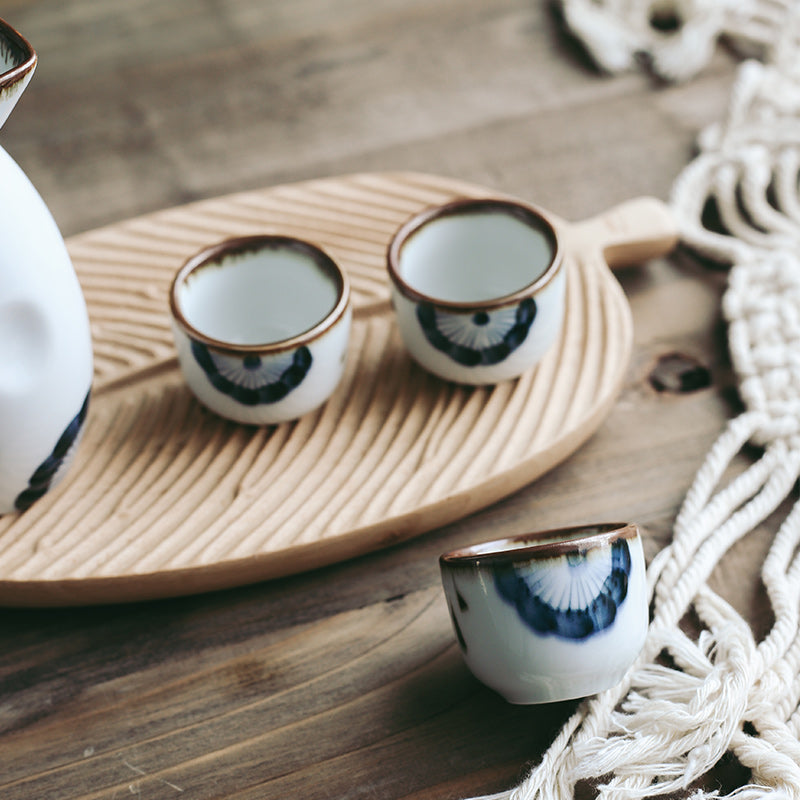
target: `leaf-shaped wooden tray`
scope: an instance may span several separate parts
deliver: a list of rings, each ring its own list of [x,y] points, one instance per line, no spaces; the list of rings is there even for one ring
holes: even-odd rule
[[[489,388],[460,388],[427,375],[410,360],[401,343],[388,300],[384,253],[393,231],[419,209],[460,196],[490,195],[486,189],[448,179],[413,173],[385,173],[323,179],[223,197],[149,215],[77,236],[67,242],[89,306],[95,349],[95,383],[84,437],[63,482],[25,513],[0,517],[0,604],[34,606],[127,601],[191,593],[242,584],[314,568],[409,538],[480,509],[525,485],[574,451],[598,426],[616,398],[630,355],[633,331],[628,304],[604,257],[632,261],[668,251],[675,240],[664,206],[646,198],[578,226],[557,222],[565,247],[568,272],[566,317],[561,339],[535,370],[515,381]],[[345,379],[324,408],[294,423],[259,429],[226,423],[201,407],[185,388],[174,354],[167,307],[168,283],[184,259],[203,246],[229,236],[265,231],[282,232],[314,240],[339,261],[353,279],[355,315]]]

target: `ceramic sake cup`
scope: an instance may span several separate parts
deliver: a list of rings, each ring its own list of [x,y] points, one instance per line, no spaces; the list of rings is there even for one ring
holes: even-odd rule
[[[640,533],[637,525],[612,523],[543,532],[475,545],[440,556],[442,581],[455,632],[468,667],[478,679],[514,704],[532,704],[586,697],[611,687],[620,681],[643,647],[649,621],[644,558]]]
[[[387,265],[392,287],[392,301],[403,340],[412,357],[425,369],[446,380],[470,385],[491,384],[517,377],[538,363],[559,334],[565,310],[565,271],[562,266],[562,254],[555,228],[542,211],[521,202],[501,199],[462,199],[422,211],[404,224],[391,239],[387,254]]]
[[[180,365],[189,387],[203,404],[221,416],[240,423],[258,425],[276,424],[298,418],[322,405],[329,398],[343,375],[351,321],[350,290],[346,275],[328,255],[313,244],[287,236],[259,235],[225,240],[206,249],[189,259],[175,275],[170,292],[172,326]]]

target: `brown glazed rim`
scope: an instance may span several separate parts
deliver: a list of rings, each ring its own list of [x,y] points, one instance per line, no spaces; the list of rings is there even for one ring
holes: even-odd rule
[[[169,299],[171,312],[175,320],[188,336],[201,342],[215,351],[234,354],[249,353],[275,353],[289,350],[318,338],[331,328],[344,316],[349,304],[350,288],[347,276],[332,258],[320,248],[306,241],[289,236],[264,234],[225,239],[200,251],[188,259],[177,272],[170,287]],[[226,259],[256,252],[263,249],[293,251],[311,259],[325,272],[334,279],[337,287],[337,301],[331,310],[317,323],[310,328],[290,338],[257,344],[238,344],[211,337],[196,328],[186,319],[178,299],[178,288],[186,283],[190,276],[201,269],[217,267]]]
[[[528,533],[460,548],[440,556],[440,564],[445,567],[497,565],[537,559],[550,558],[609,545],[620,538],[633,539],[639,536],[639,527],[634,523],[599,523]]]
[[[22,62],[4,72],[0,72],[0,90],[10,87],[16,83],[35,68],[37,61],[37,54],[26,39],[4,20],[0,19],[0,41],[6,39],[21,51],[23,58]]]
[[[539,292],[554,278],[562,264],[562,253],[559,239],[554,226],[545,212],[532,205],[516,200],[497,198],[459,198],[444,204],[427,208],[408,219],[394,234],[387,249],[387,267],[391,280],[402,294],[414,302],[424,302],[453,311],[473,312],[479,309],[491,309],[519,303],[523,299]],[[419,292],[404,279],[400,272],[400,263],[403,247],[414,234],[430,222],[440,218],[484,213],[505,213],[530,226],[534,226],[546,236],[552,248],[552,258],[544,272],[534,281],[509,294],[498,297],[466,302],[448,301]]]

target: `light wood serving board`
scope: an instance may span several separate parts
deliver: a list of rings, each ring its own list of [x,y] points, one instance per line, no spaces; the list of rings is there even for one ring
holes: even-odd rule
[[[27,512],[0,517],[0,604],[42,606],[141,600],[230,587],[311,569],[407,539],[476,511],[523,487],[574,451],[601,424],[620,388],[632,348],[632,323],[627,301],[605,260],[633,261],[665,253],[676,238],[666,209],[656,200],[641,199],[579,225],[555,220],[567,254],[567,311],[561,338],[537,368],[518,380],[487,388],[458,387],[429,376],[412,362],[402,346],[388,299],[384,252],[394,230],[415,211],[457,197],[495,194],[451,179],[413,173],[380,173],[324,179],[227,196],[149,215],[73,237],[67,242],[89,307],[95,350],[95,382],[84,436],[65,479]],[[222,238],[256,232],[281,232],[309,239],[324,247],[349,273],[354,291],[355,314],[346,376],[325,407],[294,423],[259,429],[227,423],[201,407],[184,385],[176,361],[169,324],[167,294],[172,275],[191,253]]]

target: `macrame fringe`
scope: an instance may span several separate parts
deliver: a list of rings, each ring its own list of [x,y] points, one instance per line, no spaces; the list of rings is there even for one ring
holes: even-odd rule
[[[669,82],[688,81],[702,70],[712,58],[717,40],[723,38],[741,51],[765,61],[778,61],[799,41],[795,30],[787,30],[795,0],[562,0],[561,4],[564,18],[568,26],[584,44],[597,65],[607,72],[614,73],[637,68],[644,61],[657,76]]]

